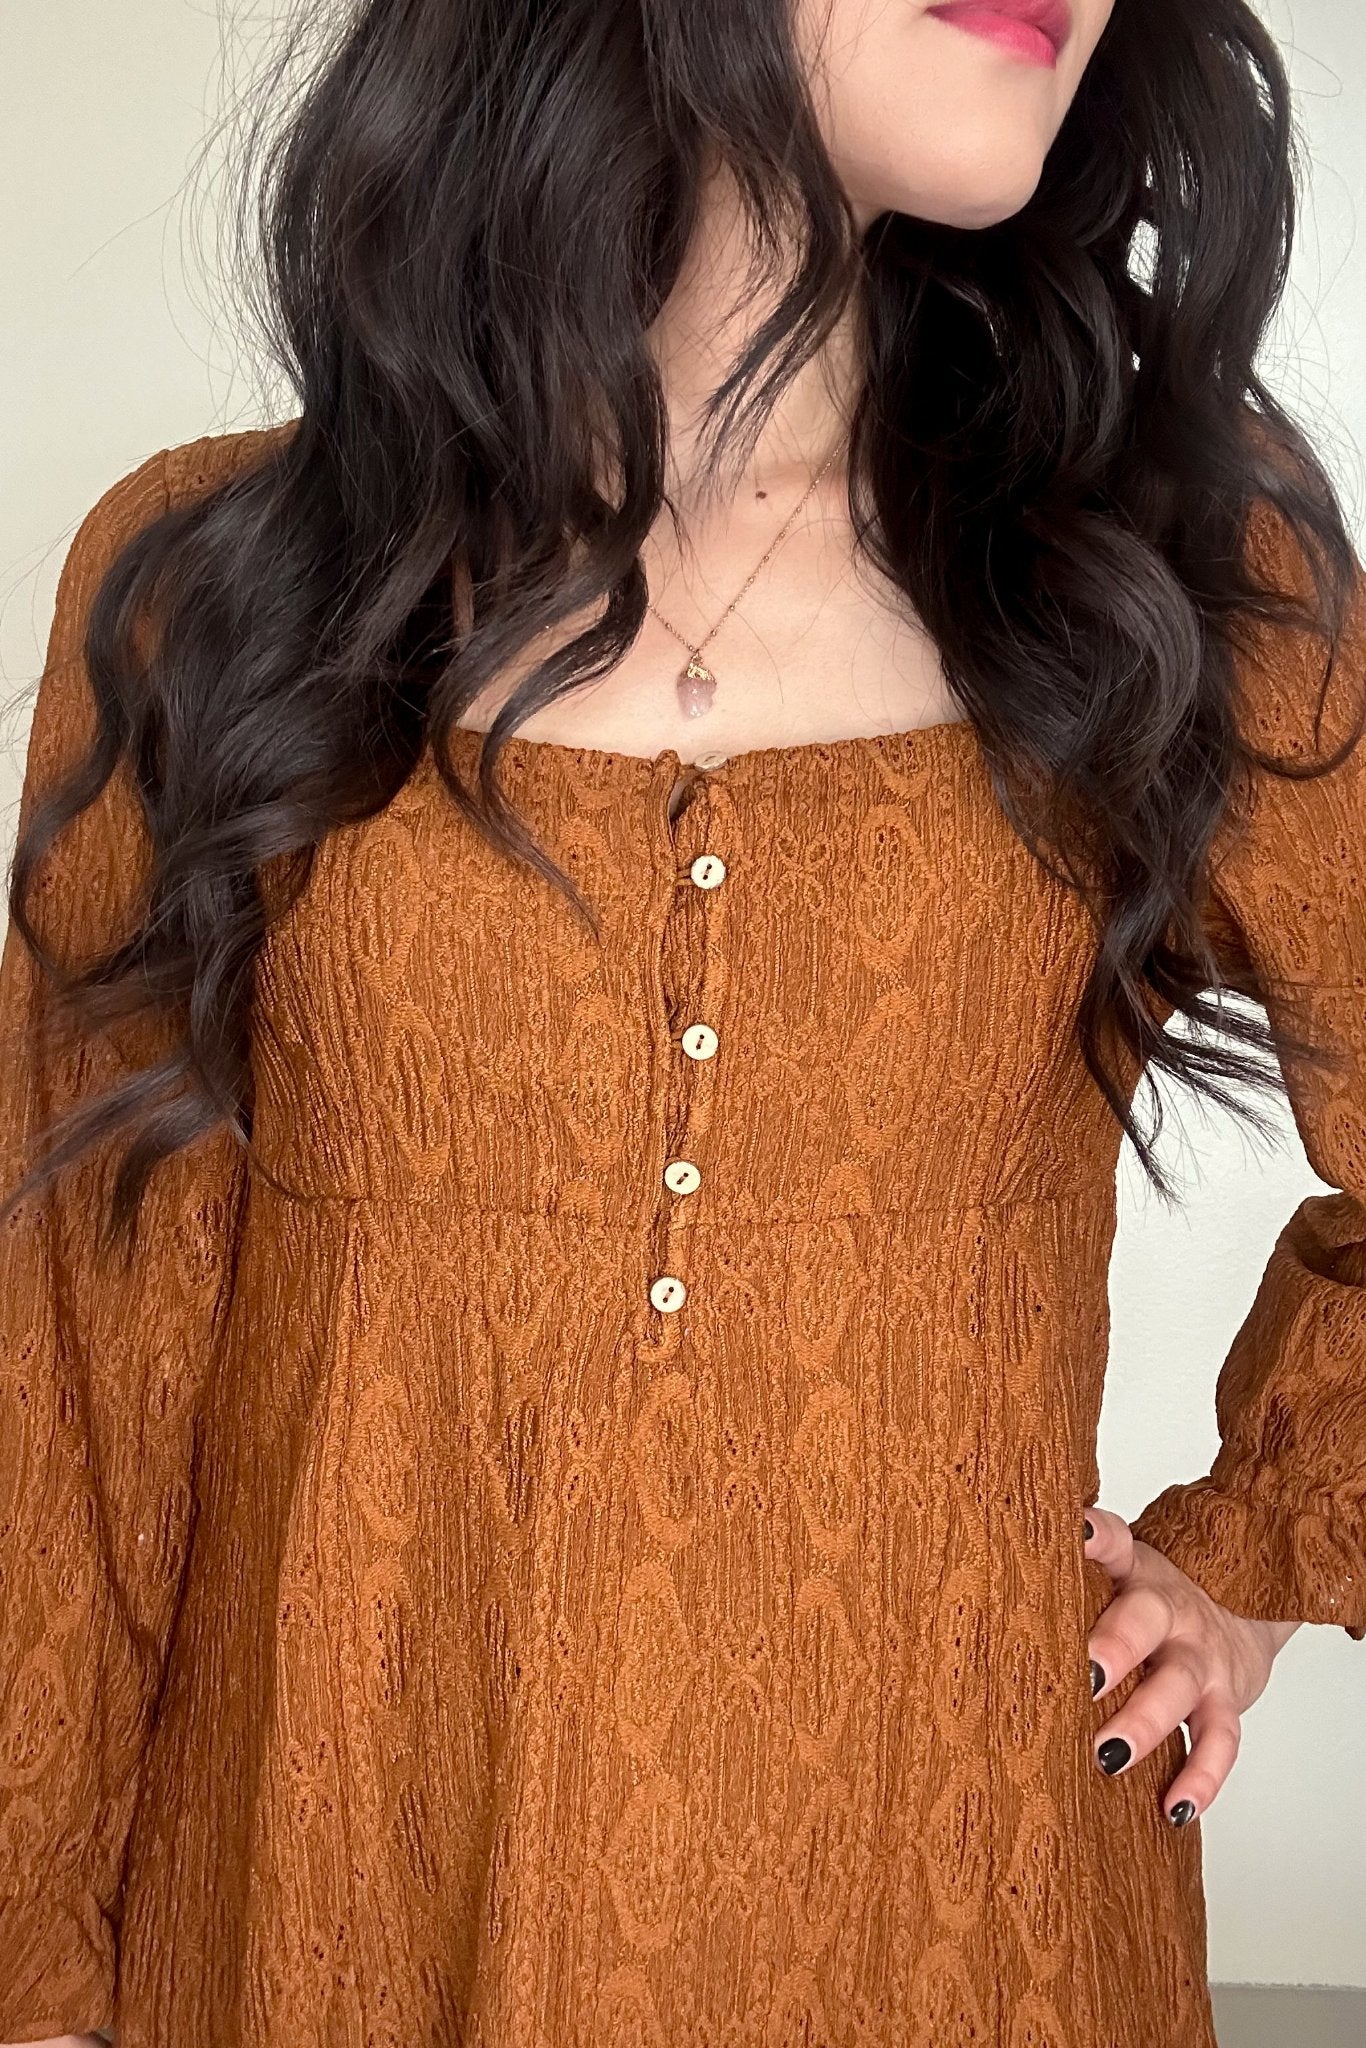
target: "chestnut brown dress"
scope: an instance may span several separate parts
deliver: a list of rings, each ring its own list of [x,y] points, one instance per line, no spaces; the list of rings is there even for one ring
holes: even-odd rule
[[[451,801],[430,753],[381,813],[328,835],[303,895],[267,936],[254,1006],[255,1160],[220,1130],[156,1170],[133,1265],[97,1259],[93,1236],[119,1140],[15,1215],[0,1248],[0,2040],[112,2025],[128,2048],[1211,2048],[1199,1824],[1173,1829],[1160,1803],[1186,1748],[1181,1730],[1115,1780],[1094,1765],[1092,1734],[1136,1681],[1093,1706],[1085,1642],[1112,1584],[1082,1553],[1082,1510],[1095,1499],[1119,1128],[1085,1069],[1073,1032],[1095,930],[1009,827],[975,729],[952,723],[898,735],[739,752],[709,767],[514,739],[503,762],[507,792],[601,915],[599,942],[545,879],[493,849]],[[1208,915],[1231,972],[1283,1020],[1298,1008],[1341,1056],[1335,1074],[1287,1070],[1321,1193],[1289,1217],[1218,1384],[1222,1448],[1211,1475],[1168,1487],[1135,1526],[1234,1611],[1366,1629],[1366,748],[1320,781],[1259,775],[1223,832]],[[85,742],[90,704],[82,647],[90,592],[121,542],[264,448],[250,433],[162,452],[102,497],[68,555],[28,756],[25,804]],[[16,931],[3,952],[5,1188],[61,1104],[150,1055],[151,1027],[70,1053]],[[51,857],[39,925],[71,958],[112,942],[140,877],[142,815],[122,770]],[[1308,752],[1320,664],[1284,630],[1245,665],[1243,703],[1264,748]],[[1332,698],[1346,716],[1366,675],[1360,608]],[[480,736],[460,732],[457,767],[472,773]]]

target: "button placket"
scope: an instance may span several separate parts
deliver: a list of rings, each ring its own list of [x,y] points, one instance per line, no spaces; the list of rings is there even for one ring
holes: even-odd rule
[[[733,885],[730,863],[718,844],[714,776],[695,775],[682,808],[666,821],[676,857],[675,888],[664,935],[666,988],[668,992],[671,1060],[665,1095],[664,1161],[660,1177],[656,1266],[649,1293],[653,1307],[667,1317],[688,1298],[690,1266],[688,1250],[699,1216],[694,1198],[705,1177],[697,1156],[703,1152],[718,1070],[725,1056],[718,1022],[723,990],[723,951],[717,944],[720,903]],[[697,767],[724,765],[720,756],[698,757]]]

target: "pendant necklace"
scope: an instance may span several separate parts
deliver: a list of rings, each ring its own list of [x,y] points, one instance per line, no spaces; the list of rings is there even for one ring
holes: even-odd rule
[[[701,660],[701,654],[748,591],[787,535],[802,510],[836,459],[837,449],[818,472],[755,569],[715,624],[698,643],[693,644],[664,619],[649,599],[646,607],[664,628],[688,650],[690,660],[675,680],[679,705],[687,717],[699,717],[711,709],[717,679],[712,669]]]

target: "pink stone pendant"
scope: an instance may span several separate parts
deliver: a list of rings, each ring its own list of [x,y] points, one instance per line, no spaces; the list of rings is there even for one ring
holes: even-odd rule
[[[676,687],[681,708],[687,717],[699,717],[711,708],[717,681],[712,672],[694,655],[677,680]]]

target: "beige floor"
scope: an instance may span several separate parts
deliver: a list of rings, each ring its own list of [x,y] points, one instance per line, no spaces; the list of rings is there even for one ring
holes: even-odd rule
[[[1366,1989],[1235,1986],[1213,1986],[1212,1993],[1220,2048],[1366,2048]]]

